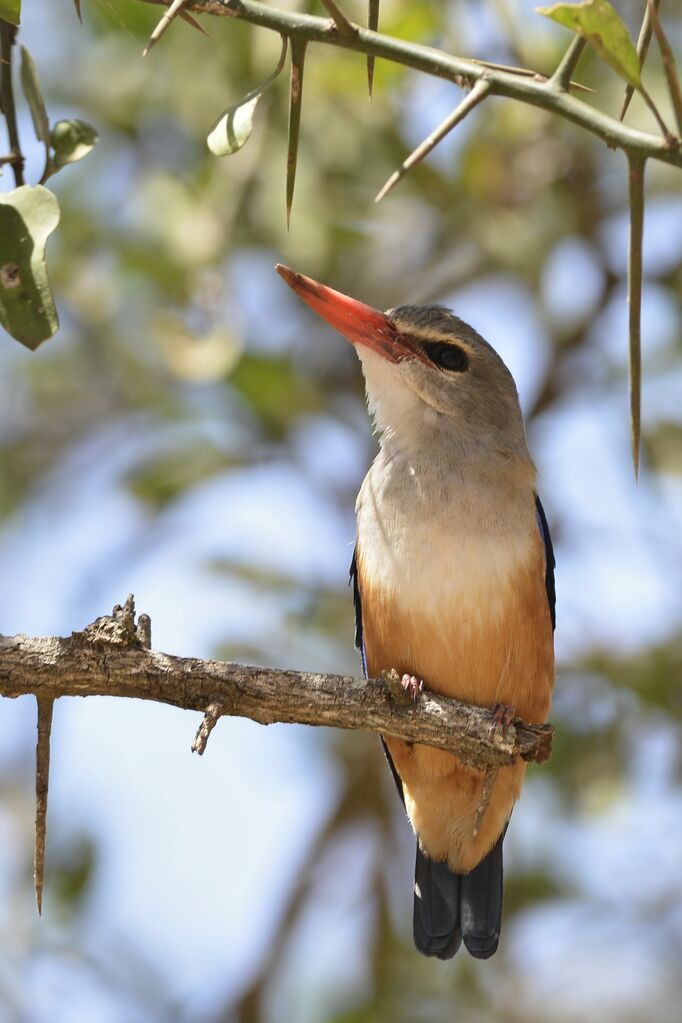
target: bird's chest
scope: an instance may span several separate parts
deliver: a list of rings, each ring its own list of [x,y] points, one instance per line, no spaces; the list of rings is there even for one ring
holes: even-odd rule
[[[408,466],[399,473],[369,473],[358,498],[358,576],[362,596],[364,632],[369,671],[372,675],[389,668],[422,676],[430,688],[445,694],[485,704],[502,701],[510,678],[535,667],[538,630],[551,647],[551,630],[544,586],[544,555],[536,523],[532,489],[517,494],[496,487],[494,480],[469,486],[456,478],[432,479],[411,475]]]

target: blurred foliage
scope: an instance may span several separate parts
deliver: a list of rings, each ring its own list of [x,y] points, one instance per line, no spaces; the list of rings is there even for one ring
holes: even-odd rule
[[[625,246],[612,243],[626,211],[625,162],[591,138],[535,109],[492,99],[378,208],[371,202],[381,184],[456,101],[457,89],[378,61],[372,103],[367,103],[365,59],[312,46],[308,48],[297,183],[290,234],[284,205],[288,87],[283,74],[262,97],[249,144],[227,161],[208,153],[205,137],[219,115],[267,77],[279,57],[279,37],[227,19],[203,18],[210,40],[178,21],[143,62],[140,54],[160,11],[145,3],[105,0],[84,4],[82,28],[67,4],[51,5],[24,26],[51,110],[68,109],[97,127],[101,143],[86,161],[54,181],[63,216],[50,271],[62,318],[62,332],[37,358],[9,344],[0,345],[0,514],[9,529],[60,478],[65,492],[74,461],[86,475],[110,449],[116,490],[142,512],[141,524],[171,531],[174,512],[210,481],[228,480],[258,466],[282,465],[311,477],[351,520],[352,492],[372,454],[360,377],[350,352],[301,309],[271,268],[278,259],[382,308],[403,302],[456,301],[474,283],[489,288],[483,301],[495,302],[495,288],[515,287],[534,312],[547,349],[533,363],[538,378],[529,399],[531,441],[541,444],[577,393],[601,408],[616,400],[626,416],[626,332],[612,329],[624,302]],[[298,1019],[347,1023],[574,1019],[560,1005],[531,1003],[512,940],[482,969],[461,956],[448,968],[414,955],[409,933],[409,868],[395,851],[405,823],[374,741],[338,735],[329,741],[339,776],[339,800],[308,851],[246,989],[204,1018],[206,1022]],[[677,627],[640,651],[599,644],[586,636],[564,654],[553,720],[559,731],[551,764],[531,776],[523,806],[543,805],[549,833],[584,820],[633,784],[633,754],[662,729],[680,743],[680,633]],[[219,555],[196,569],[241,586],[254,606],[276,597],[282,638],[225,634],[218,652],[265,662],[319,656],[321,665],[352,671],[350,599],[344,577],[334,583],[289,575],[280,568]],[[565,36],[517,0],[452,3],[394,1],[382,4],[382,31],[464,54],[551,71],[562,55]],[[326,906],[341,896],[330,862],[341,855],[364,898],[363,981],[339,994],[332,976],[322,993],[298,970],[295,993],[287,982],[288,956],[311,905]],[[538,912],[578,900],[614,920],[619,905],[593,899],[544,848],[543,857],[508,870],[506,936]],[[116,969],[85,955],[79,967],[139,1010],[120,1019],[197,1019],[190,1006],[167,1011],[163,979],[130,954]],[[644,359],[650,394],[682,371],[680,244],[669,257],[651,260],[647,287],[664,297],[673,325]],[[663,399],[646,405],[643,491],[679,493],[681,407]],[[79,949],[79,925],[99,853],[79,834],[69,855],[55,857],[47,883],[65,911],[64,946]],[[332,424],[352,439],[358,462],[352,482],[331,464],[316,474],[301,453],[301,436],[314,422]],[[622,101],[622,84],[587,52],[577,75],[614,112]],[[679,174],[660,164],[649,172],[649,198],[679,224]],[[555,286],[549,273],[570,242],[591,264]],[[560,554],[579,528],[544,494]],[[666,107],[661,68],[652,52],[646,71],[651,93]],[[664,4],[666,29],[676,47],[682,38],[682,16]],[[679,972],[670,968],[665,1002],[679,1005]],[[633,0],[621,9],[635,35],[643,6]],[[356,867],[351,839],[369,843],[374,853]],[[628,119],[650,127],[650,115],[636,98]],[[349,0],[343,9],[363,21],[366,4]],[[563,467],[543,454],[549,479]],[[650,1004],[647,1019],[673,1018]],[[670,796],[680,799],[679,763]],[[48,955],[40,943],[28,955]]]

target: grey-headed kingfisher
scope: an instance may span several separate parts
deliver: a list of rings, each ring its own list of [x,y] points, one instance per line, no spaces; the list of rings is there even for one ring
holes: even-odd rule
[[[301,299],[354,345],[362,363],[369,407],[379,438],[379,452],[361,486],[356,506],[357,540],[352,566],[358,639],[365,671],[371,678],[393,668],[417,694],[423,684],[433,692],[493,709],[502,728],[515,713],[530,723],[545,722],[549,713],[554,675],[554,557],[546,519],[536,491],[536,472],[528,448],[517,391],[511,374],[498,354],[473,328],[441,306],[400,306],[383,313],[280,265],[278,271]],[[502,910],[502,842],[524,779],[524,762],[500,769],[484,816],[475,827],[484,776],[449,753],[385,735],[383,741],[389,764],[417,839],[413,927],[415,944],[423,954],[450,959],[462,943],[476,958],[488,958],[498,947]]]

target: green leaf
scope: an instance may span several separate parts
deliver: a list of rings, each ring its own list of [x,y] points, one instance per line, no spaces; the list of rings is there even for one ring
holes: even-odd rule
[[[635,48],[624,23],[612,5],[605,0],[585,0],[579,4],[559,3],[551,7],[538,7],[535,11],[585,37],[597,51],[602,58],[624,79],[635,88],[641,88],[641,78],[639,62]]]
[[[21,80],[24,93],[29,106],[37,138],[47,146],[50,146],[50,131],[48,115],[43,97],[35,64],[27,48],[22,45],[21,50]]]
[[[20,22],[21,6],[21,0],[0,0],[0,19],[1,19],[13,25],[18,26]]]
[[[8,193],[0,193],[0,324],[18,341],[33,350],[55,333],[59,325],[57,313],[49,283],[45,258],[45,248],[47,239],[59,222],[60,211],[56,197],[41,185],[33,187],[24,185]]]
[[[220,157],[233,154],[242,148],[252,133],[254,113],[261,93],[251,95],[237,104],[227,109],[213,126],[207,138],[207,146],[214,155]]]
[[[59,120],[52,129],[50,139],[54,152],[53,162],[56,169],[79,161],[89,154],[95,146],[98,140],[98,134],[95,128],[81,120]]]
[[[207,146],[214,155],[220,157],[233,154],[243,147],[253,131],[253,119],[258,100],[275,80],[283,68],[287,50],[287,38],[282,36],[282,45],[280,57],[277,66],[268,79],[237,103],[226,110],[214,124],[207,138]]]

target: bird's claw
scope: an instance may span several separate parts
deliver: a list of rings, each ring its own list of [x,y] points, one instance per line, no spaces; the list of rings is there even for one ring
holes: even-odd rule
[[[494,721],[491,727],[491,733],[500,734],[505,738],[515,716],[515,707],[500,703],[494,706],[493,711]]]
[[[410,695],[413,704],[415,706],[424,689],[424,684],[423,680],[418,679],[414,676],[404,674],[401,680],[401,684],[405,692]]]

